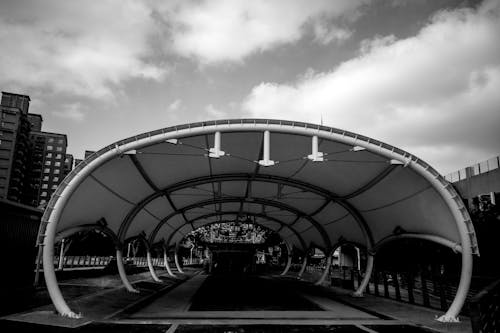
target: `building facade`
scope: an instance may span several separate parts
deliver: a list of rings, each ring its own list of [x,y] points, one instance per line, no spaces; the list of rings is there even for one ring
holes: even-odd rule
[[[30,96],[3,92],[0,107],[0,199],[21,203],[36,207],[45,204],[64,177],[71,171],[73,164],[73,156],[66,156],[67,138],[65,134],[42,132],[43,119],[41,115],[29,113]]]
[[[0,198],[16,202],[25,202],[23,195],[27,185],[25,176],[28,170],[30,151],[30,144],[29,140],[30,124],[28,118],[28,112],[30,99],[29,96],[3,92],[0,104]]]
[[[30,135],[32,143],[34,141],[34,151],[36,151],[36,158],[33,159],[35,163],[34,175],[31,181],[34,186],[35,190],[32,198],[37,198],[30,204],[34,206],[45,205],[65,176],[67,171],[66,164],[67,136],[64,134],[45,132],[32,132]]]

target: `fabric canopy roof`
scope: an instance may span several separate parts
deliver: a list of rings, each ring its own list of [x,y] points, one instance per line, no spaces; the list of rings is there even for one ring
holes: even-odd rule
[[[248,219],[278,232],[284,240],[302,250],[315,246],[328,250],[342,239],[371,248],[384,239],[400,232],[433,235],[460,246],[466,236],[474,254],[478,252],[470,219],[455,191],[434,169],[413,155],[381,142],[353,133],[333,128],[302,123],[270,120],[243,119],[190,124],[155,131],[117,142],[95,153],[73,170],[54,195],[44,216],[45,225],[56,216],[58,232],[104,220],[121,242],[142,234],[153,244],[160,241],[174,244],[197,227],[217,221]]]

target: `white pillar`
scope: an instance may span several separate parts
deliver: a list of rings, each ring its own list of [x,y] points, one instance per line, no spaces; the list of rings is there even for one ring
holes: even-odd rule
[[[473,262],[471,249],[470,244],[462,244],[462,263],[460,279],[459,285],[457,289],[455,297],[452,303],[446,313],[437,319],[438,321],[445,322],[459,322],[459,314],[466,300],[472,276]]]
[[[132,286],[128,280],[125,269],[123,264],[123,260],[122,253],[121,249],[117,248],[116,251],[116,259],[118,271],[123,284],[127,290],[127,291],[135,293],[139,293],[139,291]]]
[[[374,255],[368,253],[367,263],[366,265],[365,274],[362,281],[357,290],[353,293],[352,294],[353,297],[363,297],[363,294],[369,282],[373,269],[374,259]]]
[[[148,247],[147,252],[147,262],[150,273],[154,281],[158,282],[162,282],[162,281],[157,275],[154,269],[152,261],[150,249]]]
[[[214,135],[214,147],[209,149],[209,154],[208,156],[212,158],[219,158],[225,155],[225,152],[221,150],[221,135],[220,131],[216,131]]]
[[[343,264],[342,255],[342,246],[339,246],[338,249],[338,264],[339,268],[342,268]]]
[[[360,271],[361,267],[360,249],[356,246],[355,249],[356,249],[357,259],[357,270]]]
[[[77,314],[71,310],[65,301],[58,285],[54,267],[54,248],[56,223],[52,222],[48,223],[44,241],[43,254],[43,267],[46,286],[53,303],[58,313],[63,317],[76,318],[81,318],[83,314]]]
[[[270,157],[270,131],[266,130],[265,132],[264,130],[263,152],[263,159],[258,161],[259,164],[266,167],[271,166],[275,164],[275,161],[271,160]]]
[[[169,264],[168,259],[168,252],[166,247],[164,247],[163,250],[164,261],[164,265],[166,269],[168,274],[173,277],[175,277],[175,275],[172,271]]]
[[[181,267],[179,263],[178,255],[178,251],[179,243],[178,243],[175,248],[174,259],[177,270],[182,274],[184,274],[184,272]]]
[[[283,271],[280,275],[283,276],[287,274],[291,266],[292,260],[292,251],[290,247],[287,243],[287,263]]]
[[[307,266],[308,259],[307,255],[307,253],[304,257],[301,268],[297,276],[300,279],[305,271],[305,270]]]
[[[327,276],[328,276],[332,261],[332,257],[333,253],[330,251],[328,251],[327,258],[326,266],[321,277],[320,278],[315,284],[316,285],[322,285],[324,282]]]
[[[59,270],[63,270],[64,262],[64,251],[65,241],[64,237],[61,241],[60,253],[59,258],[58,268]]]

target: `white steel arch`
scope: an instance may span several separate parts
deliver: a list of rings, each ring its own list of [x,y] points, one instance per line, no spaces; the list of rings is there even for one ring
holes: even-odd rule
[[[138,150],[165,142],[176,143],[179,139],[203,135],[215,135],[216,140],[226,133],[264,133],[265,142],[269,143],[271,134],[276,133],[282,135],[289,134],[312,139],[313,145],[312,154],[303,153],[309,161],[323,162],[323,155],[314,146],[314,141],[323,140],[353,147],[353,151],[365,150],[381,158],[387,159],[388,163],[406,168],[426,181],[444,203],[446,207],[446,214],[451,214],[454,224],[446,226],[447,230],[458,235],[461,248],[462,264],[460,281],[455,298],[447,312],[438,320],[445,321],[456,321],[469,288],[472,271],[472,255],[478,253],[474,230],[469,216],[460,198],[454,189],[442,176],[426,163],[409,153],[379,141],[350,132],[329,127],[288,121],[261,119],[238,119],[236,120],[213,121],[177,126],[147,133],[121,141],[106,147],[92,155],[68,175],[52,197],[42,219],[39,235],[39,245],[43,245],[43,260],[45,280],[52,300],[58,312],[64,316],[77,317],[64,301],[56,280],[53,264],[54,246],[55,238],[61,218],[66,206],[73,195],[78,192],[79,186],[97,170],[109,162],[126,154],[133,154]],[[260,166],[272,168],[276,164],[269,152],[269,145],[262,160],[257,161]],[[208,156],[215,158],[223,157],[219,140]],[[369,250],[375,244],[367,244]],[[411,234],[415,231],[407,229]]]

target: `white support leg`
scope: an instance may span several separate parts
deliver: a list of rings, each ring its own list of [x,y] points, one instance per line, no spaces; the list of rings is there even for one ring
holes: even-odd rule
[[[177,276],[172,272],[172,271],[169,264],[168,260],[168,256],[166,247],[164,247],[163,255],[164,257],[164,265],[166,269],[168,274],[173,277]]]
[[[147,249],[147,262],[149,270],[153,280],[157,282],[162,282],[162,281],[157,275],[154,269],[154,267],[152,261],[151,253],[149,249]]]
[[[301,268],[297,276],[297,278],[301,279],[304,272],[305,272],[307,265],[308,259],[307,255],[305,255],[303,260]]]
[[[462,308],[466,300],[471,281],[473,266],[473,259],[470,244],[466,244],[465,246],[462,246],[462,263],[460,279],[459,285],[457,289],[455,297],[452,303],[446,313],[438,318],[436,319],[441,322],[459,322],[459,315]]]
[[[56,225],[54,222],[50,222],[47,226],[44,242],[43,253],[43,267],[46,286],[53,303],[58,313],[63,317],[76,318],[81,318],[83,314],[78,314],[72,311],[66,303],[58,285],[54,267],[54,253],[55,231]]]
[[[307,156],[308,159],[314,162],[320,162],[324,161],[324,153],[318,151],[318,136],[313,136],[312,139],[312,149],[311,154]]]
[[[368,253],[367,263],[365,271],[365,274],[361,283],[356,291],[352,293],[353,298],[354,297],[363,297],[364,292],[369,282],[373,269],[374,259],[374,255]]]
[[[316,285],[322,285],[328,276],[332,261],[332,253],[329,252],[328,255],[327,259],[326,266],[321,277],[320,278],[315,284]]]
[[[221,134],[218,130],[214,135],[214,147],[210,148],[209,150],[209,154],[208,156],[212,158],[219,158],[225,155],[225,152],[221,150]]]
[[[139,293],[139,291],[132,286],[127,277],[125,269],[123,264],[123,260],[122,253],[121,249],[116,249],[116,259],[118,271],[123,284],[127,290],[127,291],[135,293]]]
[[[64,237],[61,241],[61,244],[59,257],[58,270],[63,270],[64,262],[64,252],[65,240]]]
[[[266,130],[265,132],[264,130],[263,152],[263,159],[258,161],[259,164],[266,167],[271,166],[275,164],[275,161],[271,160],[270,157],[270,131]]]
[[[179,248],[178,243],[175,248],[174,259],[177,270],[182,274],[184,274],[184,272],[181,267],[179,263],[178,254],[178,246]]]
[[[292,251],[290,247],[290,246],[287,245],[287,263],[283,271],[280,275],[283,276],[287,274],[291,266],[292,262]]]

